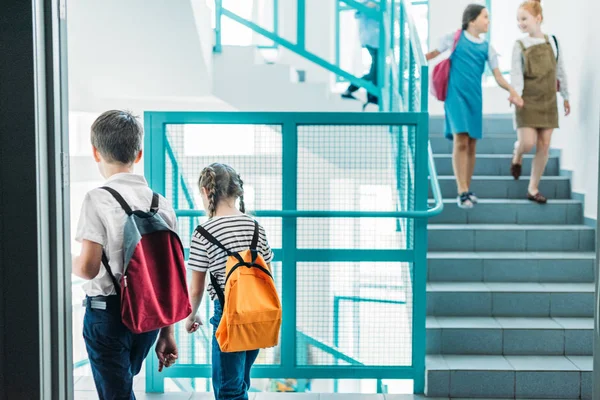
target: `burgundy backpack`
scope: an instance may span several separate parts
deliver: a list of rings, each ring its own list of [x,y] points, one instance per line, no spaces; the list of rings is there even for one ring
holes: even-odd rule
[[[146,212],[132,209],[117,191],[109,187],[100,188],[108,191],[121,206],[128,216],[124,227],[123,248],[123,273],[118,281],[113,274],[106,255],[103,250],[102,261],[113,282],[115,289],[120,296],[122,322],[132,332],[137,334],[152,331],[171,325],[188,317],[192,311],[188,294],[183,246],[177,233],[171,230],[162,217],[158,214],[159,196],[154,192],[150,210]]]

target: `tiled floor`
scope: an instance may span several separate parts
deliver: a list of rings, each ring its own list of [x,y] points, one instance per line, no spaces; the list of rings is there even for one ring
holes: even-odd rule
[[[418,395],[372,394],[324,394],[310,393],[302,394],[268,393],[251,393],[248,400],[450,400],[443,398],[430,398]],[[159,400],[214,400],[212,393],[176,393],[154,394],[141,393],[136,393],[137,400],[148,400],[152,399]],[[94,391],[77,390],[75,393],[75,400],[97,400],[98,398]],[[485,399],[467,399],[470,400],[487,400]],[[462,399],[452,399],[456,400]],[[497,400],[503,399],[493,399]]]

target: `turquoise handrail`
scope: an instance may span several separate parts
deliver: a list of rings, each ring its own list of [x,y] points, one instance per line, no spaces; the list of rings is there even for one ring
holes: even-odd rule
[[[297,14],[297,25],[296,44],[279,35],[277,31],[272,32],[224,7],[221,0],[215,0],[216,25],[215,30],[216,43],[213,50],[218,53],[222,51],[221,34],[221,17],[226,17],[244,26],[262,36],[331,72],[364,89],[381,99],[380,106],[380,111],[390,111],[386,106],[387,101],[381,96],[384,92],[386,71],[391,67],[385,62],[389,55],[389,51],[382,51],[379,55],[378,86],[339,67],[337,62],[332,63],[306,49],[306,5],[305,0],[297,0],[296,10]],[[381,1],[378,10],[366,6],[355,0],[339,0],[344,2],[347,7],[355,9],[379,20],[381,34],[379,45],[381,49],[388,49],[389,37],[393,24],[388,21],[387,1]]]

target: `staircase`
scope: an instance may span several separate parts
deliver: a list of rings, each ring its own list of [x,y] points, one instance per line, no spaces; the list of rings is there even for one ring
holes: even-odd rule
[[[362,103],[358,101],[340,99],[340,93],[332,92],[331,82],[299,82],[298,73],[292,66],[278,63],[269,63],[255,46],[223,46],[222,52],[214,55],[213,67],[214,81],[213,95],[240,110],[249,111],[320,111],[343,112],[357,112],[362,110]],[[372,111],[377,111],[377,107],[372,107]]]
[[[515,182],[509,172],[511,155],[515,138],[511,118],[486,118],[484,139],[478,143],[478,155],[472,190],[480,197],[480,204],[470,211],[460,210],[455,202],[456,192],[451,161],[451,143],[442,136],[443,120],[433,118],[431,122],[431,140],[445,204],[444,212],[430,221],[429,230],[427,324],[427,359],[426,392],[429,397],[493,398],[591,399],[594,292],[595,231],[584,224],[582,203],[571,198],[569,178],[559,175],[559,156],[551,156],[540,189],[550,200],[547,205],[537,205],[524,200],[533,156],[525,157],[522,178]]]

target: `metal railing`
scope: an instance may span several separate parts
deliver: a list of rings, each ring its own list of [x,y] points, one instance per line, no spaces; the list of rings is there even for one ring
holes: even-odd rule
[[[269,150],[279,161],[271,167],[280,184],[260,188],[281,202],[281,209],[268,209],[257,207],[253,214],[259,219],[281,219],[281,247],[274,250],[281,263],[281,280],[284,315],[281,337],[280,362],[272,365],[256,365],[252,372],[254,377],[312,379],[414,379],[416,392],[423,392],[424,383],[425,333],[426,220],[435,210],[427,209],[428,115],[420,112],[402,113],[215,113],[169,112],[164,113],[145,113],[146,147],[147,155],[145,169],[148,180],[154,190],[178,199],[173,189],[181,190],[195,181],[206,157],[185,155],[182,150],[191,147],[185,140],[185,126],[205,126],[208,133],[214,125],[230,125],[233,132],[236,126],[254,126],[255,147],[261,148],[270,140],[281,140],[281,144]],[[330,364],[322,360],[313,365],[301,365],[298,344],[308,333],[299,333],[297,308],[300,303],[297,283],[298,265],[306,263],[345,263],[367,263],[404,263],[410,266],[410,294],[408,326],[412,336],[406,339],[410,345],[406,350],[410,362],[405,365],[385,365],[385,354],[381,354],[382,364],[348,363],[348,354],[337,354],[333,350],[324,352],[334,359]],[[319,153],[331,162],[341,162],[335,146],[331,141],[319,142],[326,135],[342,140],[335,128],[348,134],[373,135],[362,138],[368,143],[377,142],[379,147],[366,150],[358,145],[346,151],[361,157],[382,158],[380,150],[400,146],[397,152],[413,154],[412,165],[406,165],[401,171],[395,170],[395,161],[390,157],[386,169],[392,174],[412,174],[412,179],[389,175],[381,185],[389,185],[398,182],[415,186],[408,192],[415,198],[404,204],[409,207],[394,211],[336,210],[298,207],[299,189],[308,190],[300,182],[300,171],[309,168],[306,152]],[[412,220],[404,225],[406,230],[396,236],[395,242],[387,248],[315,248],[300,246],[299,225],[306,220],[329,220],[331,224],[343,219],[362,220],[366,218]],[[156,371],[156,359],[149,357],[147,373],[147,390],[154,392],[162,392],[165,378],[210,377],[210,365],[194,362],[182,362],[159,375]],[[236,160],[244,172],[246,187],[258,187],[257,177],[269,172],[261,170],[261,154],[239,156]],[[200,218],[205,214],[196,207],[175,210],[179,219]],[[167,172],[166,161],[171,159],[170,153],[178,156],[178,174]],[[327,337],[320,338],[311,334],[312,341],[326,347]],[[260,131],[264,134],[278,139],[260,139]]]

